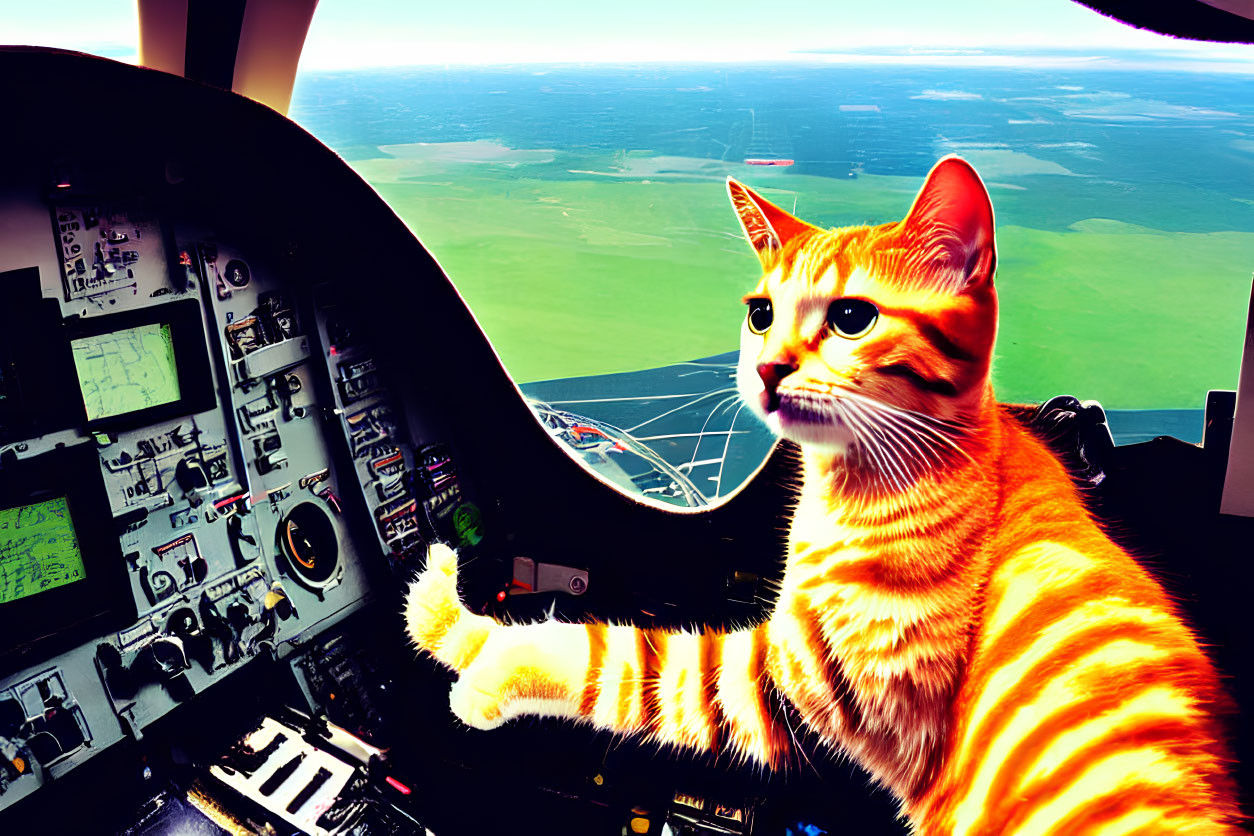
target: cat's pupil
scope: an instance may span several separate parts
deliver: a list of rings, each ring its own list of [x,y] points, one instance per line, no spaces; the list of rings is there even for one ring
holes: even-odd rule
[[[878,316],[878,310],[872,303],[858,299],[837,299],[829,306],[827,319],[830,326],[840,335],[846,337],[859,337],[866,333],[874,324]]]
[[[770,300],[766,299],[754,299],[749,301],[748,323],[751,331],[758,334],[764,333],[771,326],[773,319],[773,313]]]

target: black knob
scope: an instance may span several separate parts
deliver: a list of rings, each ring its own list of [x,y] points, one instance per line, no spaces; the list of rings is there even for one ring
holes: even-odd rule
[[[247,606],[240,602],[234,602],[227,607],[226,616],[227,621],[237,633],[241,633],[253,620],[250,615]]]

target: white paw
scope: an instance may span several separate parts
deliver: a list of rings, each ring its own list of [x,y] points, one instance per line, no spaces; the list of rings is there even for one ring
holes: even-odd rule
[[[440,640],[464,613],[457,587],[458,573],[456,553],[446,545],[437,544],[429,547],[427,564],[412,582],[406,597],[405,614],[407,632],[417,647],[428,652],[435,653]]]
[[[436,543],[429,547],[426,566],[424,572],[437,572],[445,576],[452,578],[455,585],[458,571],[457,555],[455,551],[447,545],[442,543]]]
[[[480,730],[489,730],[499,727],[508,719],[504,714],[497,696],[476,686],[473,676],[464,674],[450,688],[449,701],[452,712],[467,725]]]

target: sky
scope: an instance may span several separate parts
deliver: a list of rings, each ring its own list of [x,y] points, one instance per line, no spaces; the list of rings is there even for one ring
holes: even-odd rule
[[[1069,0],[775,0],[770,4],[759,0],[634,0],[630,3],[583,0],[432,2],[425,0],[320,0],[301,60],[301,71],[313,71],[421,64],[467,64],[537,62],[734,61],[790,59],[811,50],[912,46],[918,48],[1052,45],[1056,47],[1200,50],[1219,61],[1251,62],[1254,47],[1181,43],[1119,24]],[[137,14],[134,0],[58,0],[54,3],[0,0],[0,43],[24,43],[75,49],[133,62],[137,60]]]

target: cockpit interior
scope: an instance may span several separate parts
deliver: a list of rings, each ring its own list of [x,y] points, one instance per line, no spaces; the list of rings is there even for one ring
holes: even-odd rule
[[[336,151],[284,115],[314,3],[225,3],[186,3],[181,17],[141,0],[146,67],[40,45],[0,47],[4,120],[0,190],[0,827],[5,833],[230,834],[906,834],[894,802],[857,767],[797,732],[799,759],[772,775],[720,757],[691,757],[551,719],[520,719],[488,733],[466,727],[448,709],[449,672],[415,651],[402,625],[403,595],[433,542],[456,546],[466,606],[505,622],[594,620],[649,626],[752,624],[770,606],[785,544],[795,450],[732,421],[708,448],[682,445],[709,429],[711,401],[685,411],[679,394],[731,386],[718,358],[621,373],[517,383],[451,277],[397,211]],[[1208,393],[1184,430],[1102,410],[1099,393],[1059,390],[1017,414],[1063,458],[1096,514],[1128,549],[1146,558],[1208,647],[1236,706],[1254,705],[1248,615],[1254,521],[1227,503],[1244,429],[1235,380]],[[1142,28],[1200,40],[1253,41],[1254,22],[1223,3],[1178,2],[1161,19],[1135,4],[1091,3]],[[1254,788],[1254,726],[1237,710],[1229,720],[1245,810]],[[214,51],[225,31],[238,50]],[[860,162],[848,177],[876,174]]]

